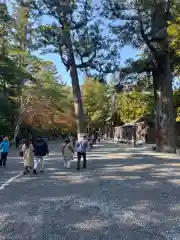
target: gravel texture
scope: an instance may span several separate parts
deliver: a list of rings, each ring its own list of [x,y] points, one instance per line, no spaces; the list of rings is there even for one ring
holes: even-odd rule
[[[178,156],[172,155],[164,155],[152,153],[140,148],[136,149],[123,145],[115,145],[111,143],[102,142],[88,153],[87,169],[76,170],[76,161],[73,160],[71,170],[64,169],[62,159],[59,151],[60,147],[58,141],[50,144],[51,155],[46,158],[44,175],[39,173],[35,177],[31,174],[24,176],[19,176],[11,182],[6,184],[0,191],[0,240],[120,240],[180,240],[180,160]],[[5,169],[0,169],[0,185],[4,184],[9,179],[17,175],[21,171],[23,166],[16,150],[11,150],[10,157],[7,162],[9,166]]]

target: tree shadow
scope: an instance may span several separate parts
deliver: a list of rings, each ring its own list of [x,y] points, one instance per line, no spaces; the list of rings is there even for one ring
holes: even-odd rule
[[[1,239],[21,239],[25,240],[36,239],[79,239],[85,239],[89,240],[96,239],[110,239],[114,240],[125,239],[129,240],[140,239],[159,239],[180,239],[179,228],[180,207],[179,203],[180,197],[180,160],[174,155],[164,155],[143,151],[126,151],[123,149],[114,149],[113,145],[107,145],[88,153],[88,162],[87,169],[81,169],[81,172],[76,171],[76,161],[72,161],[72,168],[68,170],[63,168],[62,158],[58,154],[50,156],[47,160],[45,174],[34,176],[28,175],[14,181],[11,185],[4,189],[3,196],[0,197],[0,203],[1,221],[4,225],[0,232]]]

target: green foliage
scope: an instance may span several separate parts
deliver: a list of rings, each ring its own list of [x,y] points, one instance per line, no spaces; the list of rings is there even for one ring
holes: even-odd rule
[[[117,104],[118,112],[120,116],[122,121],[125,123],[131,122],[135,120],[141,116],[141,115],[150,113],[151,114],[153,110],[154,105],[153,104],[153,97],[151,94],[143,92],[138,92],[134,90],[131,92],[124,92],[118,95],[117,100]]]
[[[171,21],[169,22],[168,33],[170,41],[170,45],[174,52],[174,60],[176,64],[175,65],[175,71],[176,71],[178,76],[180,76],[180,63],[179,65],[180,59],[180,3],[177,1],[175,1],[173,6],[171,10],[172,15],[173,17]]]
[[[107,86],[94,79],[87,79],[82,87],[82,93],[83,97],[84,109],[86,119],[92,126],[96,128],[101,127],[105,124],[105,120],[106,120],[109,114],[110,110],[110,100],[108,95]]]
[[[152,67],[159,68],[158,62],[162,62],[162,60],[159,60],[160,57],[169,53],[171,64],[171,69],[174,74],[178,75],[180,58],[179,57],[179,20],[180,12],[179,1],[173,1],[174,5],[173,6],[170,0],[169,4],[164,0],[155,2],[150,0],[138,1],[134,1],[130,2],[126,1],[102,0],[102,14],[110,20],[110,27],[112,32],[116,37],[118,44],[122,46],[129,44],[135,48],[143,49],[143,55],[146,57],[141,57],[141,59],[137,61],[131,61],[130,66],[126,69],[121,69],[125,71],[126,75],[136,73],[134,79],[136,78],[137,74],[144,72],[152,72]],[[169,27],[169,36],[167,34],[168,21],[170,22]],[[168,38],[169,37],[170,42],[170,51],[167,43]],[[129,72],[127,74],[126,70]]]
[[[42,129],[53,127],[68,129],[73,128],[75,122],[73,104],[73,93],[78,103],[81,96],[77,90],[79,85],[76,70],[84,71],[90,75],[100,75],[101,78],[104,73],[114,72],[119,66],[119,47],[129,44],[136,48],[143,48],[143,53],[140,59],[135,61],[130,58],[125,68],[122,68],[120,80],[125,81],[121,84],[130,83],[134,90],[130,92],[122,92],[117,95],[117,102],[118,114],[123,122],[129,122],[134,120],[145,113],[151,113],[153,109],[151,73],[160,55],[167,54],[164,42],[167,38],[166,31],[160,31],[167,28],[167,22],[169,22],[168,35],[170,43],[171,70],[178,75],[180,54],[179,49],[179,15],[179,5],[176,0],[169,10],[164,0],[156,3],[151,0],[139,1],[132,1],[130,5],[129,1],[102,0],[103,15],[111,20],[110,24],[112,33],[111,37],[105,35],[101,28],[101,23],[95,14],[91,0],[84,1],[80,0],[73,1],[55,0],[48,1],[44,0],[23,1],[15,0],[12,17],[8,13],[6,4],[0,2],[0,14],[2,18],[0,25],[0,97],[1,104],[0,109],[0,127],[7,132],[13,132],[21,109],[21,100],[27,102],[25,110],[23,120],[26,125],[32,125]],[[112,97],[115,88],[101,84],[96,79],[87,79],[82,88],[85,117],[87,121],[95,127],[100,127],[104,124],[106,119],[114,113],[115,105],[112,101]],[[51,52],[59,54],[64,65],[71,75],[73,86],[73,90],[64,85],[52,62],[39,59],[32,54],[32,50],[40,50],[42,54]],[[41,24],[45,15],[51,18],[48,24]],[[175,104],[179,103],[179,92],[174,93]],[[165,10],[172,13],[165,19]],[[147,95],[144,90],[151,92]],[[179,117],[179,107],[177,111]]]
[[[41,49],[43,54],[51,52],[59,54],[63,63],[68,71],[71,65],[70,58],[70,52],[74,55],[75,59],[76,68],[84,71],[89,74],[101,74],[113,72],[119,66],[117,59],[118,51],[114,47],[112,41],[108,41],[105,37],[100,26],[102,25],[96,19],[91,0],[81,1],[82,0],[70,1],[59,0],[61,1],[52,0],[50,1],[40,0],[38,1],[34,1],[32,11],[39,11],[39,19],[45,16],[48,16],[52,18],[52,22],[45,25],[40,25],[36,30],[37,38],[36,44],[38,49]]]
[[[171,44],[172,48],[176,51],[177,55],[179,55],[180,57],[180,3],[177,1],[175,1],[173,6],[171,10],[172,16],[173,14],[173,19],[169,22],[169,26],[168,30],[170,41],[171,39]]]
[[[28,5],[22,5],[22,1],[21,4],[18,3],[13,10],[13,18],[9,17],[6,4],[3,4],[3,8],[0,8],[4,17],[0,23],[1,34],[2,38],[0,40],[1,45],[0,60],[0,99],[1,103],[0,110],[0,133],[7,134],[12,136],[21,111],[19,110],[23,109],[23,116],[22,121],[24,126],[29,127],[30,125],[43,130],[53,127],[69,127],[74,120],[72,114],[73,114],[72,101],[68,98],[70,95],[69,89],[63,84],[61,78],[57,73],[56,68],[52,62],[44,61],[32,55],[29,50],[31,49],[32,43],[31,39],[32,27],[32,23],[29,19]]]
[[[174,92],[174,104],[176,108],[176,110],[177,116],[176,121],[180,121],[180,89],[179,89],[175,91]]]

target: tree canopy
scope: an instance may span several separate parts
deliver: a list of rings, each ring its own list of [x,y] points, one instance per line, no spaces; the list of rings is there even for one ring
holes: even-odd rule
[[[173,89],[173,81],[177,81],[180,70],[179,66],[180,58],[180,33],[179,29],[180,21],[180,6],[179,1],[166,0],[158,1],[131,1],[101,0],[97,9],[91,0],[60,1],[34,0],[30,1],[20,0],[14,0],[10,13],[5,2],[0,4],[0,13],[2,17],[0,24],[0,92],[1,103],[0,110],[0,125],[3,133],[10,133],[16,137],[23,127],[30,128],[34,127],[38,131],[48,131],[52,128],[65,129],[69,131],[83,134],[89,124],[96,128],[102,127],[106,124],[106,120],[116,113],[118,119],[117,123],[131,122],[145,113],[154,113],[156,120],[157,134],[161,140],[157,149],[163,152],[166,148],[171,152],[175,152],[175,118],[179,119],[179,90],[176,83],[176,89]],[[43,60],[43,55],[47,53],[53,53],[58,55],[60,60],[64,65],[71,78],[71,87],[63,83],[63,77],[58,74],[56,67],[52,62]],[[141,51],[138,59],[130,58],[125,62],[125,66],[121,67],[120,56],[121,48],[128,45]],[[118,76],[113,84],[106,83],[105,78],[106,74],[118,72]],[[80,86],[79,71],[86,74],[85,82]],[[174,106],[177,110],[177,117],[174,113]],[[44,21],[45,17],[49,19],[48,23]]]
[[[30,32],[31,27],[28,21],[27,10],[27,6],[19,5],[15,7],[13,16],[9,16],[6,4],[1,3],[1,10],[4,15],[3,21],[0,26],[2,30],[1,43],[1,54],[0,79],[1,98],[0,119],[1,133],[12,135],[17,124],[25,124],[30,127],[34,126],[38,130],[46,130],[52,127],[65,128],[73,129],[75,123],[72,103],[72,99],[66,97],[71,93],[58,74],[56,68],[52,62],[43,61],[30,53],[31,43],[29,35],[26,38],[24,34],[27,27]]]
[[[99,81],[95,79],[88,79],[88,77],[82,87],[82,92],[84,107],[85,116],[87,123],[94,127],[95,128],[100,128],[104,126],[105,125],[105,121],[108,117],[109,116],[110,102],[110,98],[108,95],[108,86],[107,86],[103,84],[99,83]]]

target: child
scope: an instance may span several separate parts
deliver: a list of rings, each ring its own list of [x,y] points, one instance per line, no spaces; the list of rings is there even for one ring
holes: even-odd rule
[[[64,159],[64,167],[66,168],[70,168],[71,164],[71,160],[73,159],[74,151],[74,150],[71,144],[69,139],[68,139],[66,140],[65,141],[65,145],[63,147],[62,151],[62,155]]]
[[[1,144],[0,143],[1,154],[0,167],[6,167],[6,162],[9,149],[9,144],[8,137],[5,137]]]

